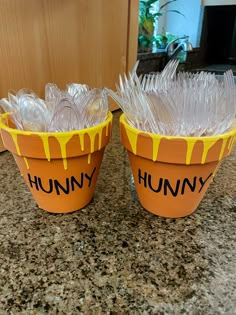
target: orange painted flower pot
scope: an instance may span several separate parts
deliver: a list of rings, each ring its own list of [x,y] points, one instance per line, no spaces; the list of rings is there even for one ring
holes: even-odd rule
[[[172,218],[183,217],[189,215],[195,211],[203,197],[213,178],[217,168],[223,158],[230,154],[236,137],[236,129],[221,135],[208,137],[176,137],[153,134],[141,131],[130,126],[127,122],[123,113],[120,120],[121,141],[127,150],[130,163],[139,200],[143,207],[153,213],[160,216]]]
[[[90,202],[93,196],[97,179],[103,156],[104,150],[111,137],[112,115],[110,112],[106,121],[96,126],[85,129],[67,132],[55,132],[49,133],[24,131],[13,128],[9,114],[3,114],[0,119],[0,125],[2,137],[5,147],[12,153],[19,168],[33,196],[39,207],[50,212],[59,213],[65,213],[74,211],[82,208]]]

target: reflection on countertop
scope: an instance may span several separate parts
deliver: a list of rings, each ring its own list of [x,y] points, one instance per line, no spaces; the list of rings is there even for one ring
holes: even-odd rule
[[[49,214],[37,207],[20,175],[13,158],[8,152],[1,153],[0,160],[0,314],[172,314],[234,314],[236,307],[235,289],[236,285],[236,253],[235,240],[236,218],[236,149],[221,165],[205,197],[194,214],[182,219],[168,219],[157,217],[146,211],[138,203],[126,154],[120,143],[118,119],[121,112],[117,111],[114,115],[114,124],[112,141],[107,148],[93,201],[84,209],[70,214],[62,215]]]

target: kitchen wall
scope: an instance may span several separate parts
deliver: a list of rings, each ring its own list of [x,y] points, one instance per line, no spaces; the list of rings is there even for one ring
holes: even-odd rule
[[[159,33],[163,29],[172,34],[180,37],[184,35],[188,35],[190,37],[190,41],[194,47],[200,47],[200,38],[202,26],[203,7],[201,5],[201,0],[177,0],[177,1],[168,5],[168,10],[177,10],[181,12],[184,16],[177,14],[173,12],[169,12],[159,19]],[[161,1],[164,3],[167,1],[163,0]]]

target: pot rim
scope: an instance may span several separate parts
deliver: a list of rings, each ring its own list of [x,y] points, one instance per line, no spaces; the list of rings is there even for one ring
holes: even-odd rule
[[[55,136],[63,138],[63,137],[67,137],[75,135],[83,135],[87,133],[87,134],[94,133],[107,125],[112,122],[113,114],[109,111],[107,115],[107,118],[103,122],[91,127],[75,130],[63,132],[43,132],[27,131],[14,128],[8,127],[4,121],[8,120],[6,119],[12,114],[8,112],[1,115],[0,116],[0,131],[1,129],[5,130],[11,134],[16,135],[25,135],[32,136],[36,135],[41,137],[43,138],[47,138],[51,136]]]
[[[173,136],[158,134],[147,132],[136,128],[129,125],[124,112],[120,117],[120,122],[124,125],[126,129],[133,133],[137,135],[143,135],[141,136],[157,139],[178,140],[186,140],[189,142],[194,142],[194,143],[199,140],[206,142],[211,142],[216,141],[220,139],[225,139],[231,137],[232,137],[236,138],[236,127],[222,134],[210,136],[192,136],[194,137],[186,136]]]

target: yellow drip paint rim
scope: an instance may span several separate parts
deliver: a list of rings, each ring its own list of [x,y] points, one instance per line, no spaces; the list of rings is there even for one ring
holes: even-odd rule
[[[108,125],[108,124],[112,122],[112,117],[113,117],[111,112],[108,112],[108,113],[107,117],[105,121],[92,127],[81,129],[63,132],[37,132],[21,130],[13,128],[8,127],[5,122],[7,119],[11,114],[12,113],[5,113],[1,115],[0,116],[0,129],[3,129],[14,135],[37,135],[41,137],[42,138],[48,138],[49,136],[62,137],[67,137],[65,138],[71,137],[74,135],[82,135],[86,133],[89,134],[89,133],[93,133]]]
[[[120,117],[120,122],[124,125],[127,130],[137,135],[142,134],[143,136],[147,136],[152,138],[156,140],[159,140],[164,138],[170,140],[184,140],[188,142],[194,142],[194,143],[199,140],[206,142],[212,142],[216,141],[220,139],[225,139],[231,137],[236,137],[236,127],[235,127],[229,131],[222,134],[211,136],[197,136],[192,137],[178,136],[172,136],[157,134],[144,131],[141,130],[133,127],[129,125],[127,121],[124,112]]]

